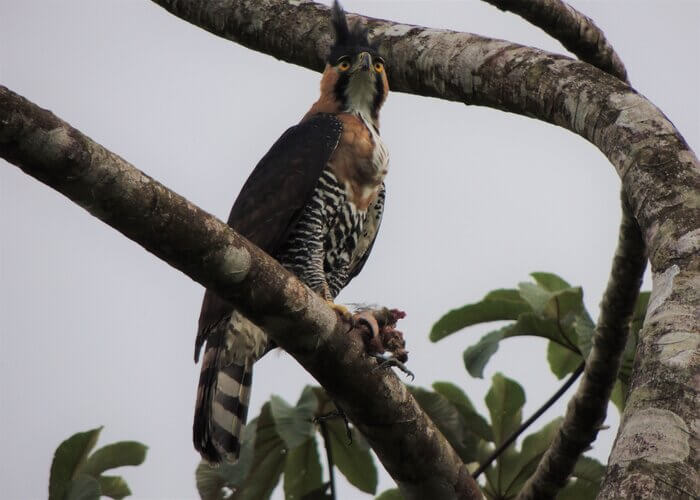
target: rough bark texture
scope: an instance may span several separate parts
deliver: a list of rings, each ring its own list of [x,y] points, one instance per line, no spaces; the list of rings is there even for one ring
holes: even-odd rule
[[[664,114],[620,80],[586,64],[561,56],[503,41],[444,30],[430,29],[363,17],[387,61],[392,90],[487,106],[533,117],[567,128],[590,141],[608,157],[623,181],[623,190],[642,232],[654,275],[653,298],[640,340],[627,403],[602,494],[606,498],[625,498],[639,494],[651,498],[676,498],[680,491],[696,492],[700,483],[697,435],[700,377],[697,333],[700,328],[700,169],[697,158]],[[319,70],[330,42],[327,7],[309,2],[273,0],[153,0],[176,15],[218,35],[286,61]]]
[[[483,0],[502,10],[512,12],[522,17],[562,43],[565,48],[574,54],[581,60],[593,65],[627,83],[627,72],[621,60],[602,32],[591,19],[576,10],[561,0]]]
[[[634,309],[646,264],[646,257],[639,230],[623,200],[623,214],[617,250],[613,262],[611,275],[604,295],[590,353],[586,361],[584,376],[574,396],[569,402],[565,418],[550,447],[542,458],[535,472],[524,486],[518,496],[518,500],[535,500],[554,499],[557,493],[566,483],[580,455],[591,445],[605,419],[608,402],[618,372],[621,356],[627,341],[629,320]]]
[[[0,156],[61,193],[174,267],[234,303],[268,332],[277,343],[296,358],[325,388],[367,439],[407,499],[479,499],[482,495],[463,463],[391,370],[377,369],[376,361],[366,355],[361,335],[337,317],[324,301],[268,256],[216,218],[160,184],[56,117],[5,88],[0,86]]]

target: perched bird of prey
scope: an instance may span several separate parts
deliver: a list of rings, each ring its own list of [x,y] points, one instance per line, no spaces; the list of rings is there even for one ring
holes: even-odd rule
[[[331,23],[336,36],[321,79],[320,96],[298,124],[288,129],[260,161],[244,185],[230,212],[228,224],[277,260],[335,308],[347,314],[347,310],[333,303],[334,298],[364,266],[375,240],[382,216],[384,201],[384,181],[388,166],[388,152],[379,135],[379,111],[388,94],[388,82],[383,60],[369,41],[367,29],[357,24],[349,28],[344,12],[336,0],[331,13]],[[197,396],[193,430],[194,443],[204,459],[212,463],[236,461],[240,450],[240,437],[248,410],[253,363],[271,348],[267,335],[230,304],[210,291],[206,291],[200,315],[195,355],[197,361],[202,344],[206,341]]]

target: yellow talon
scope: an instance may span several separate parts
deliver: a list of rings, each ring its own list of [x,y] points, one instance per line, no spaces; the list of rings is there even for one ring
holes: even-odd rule
[[[348,320],[352,319],[352,314],[347,307],[341,304],[337,304],[332,300],[327,299],[326,301],[330,308],[338,313],[344,318]]]

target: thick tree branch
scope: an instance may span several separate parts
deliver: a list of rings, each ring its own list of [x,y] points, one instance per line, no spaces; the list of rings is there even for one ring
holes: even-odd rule
[[[621,60],[602,32],[591,19],[564,2],[560,0],[483,0],[502,10],[512,12],[522,17],[562,43],[565,48],[574,54],[581,60],[597,67],[603,71],[612,75],[628,83],[626,70]]]
[[[399,380],[390,370],[378,369],[375,360],[367,356],[361,335],[337,317],[324,301],[268,256],[217,219],[166,188],[55,116],[5,88],[0,86],[0,156],[61,193],[174,267],[233,303],[266,330],[277,343],[296,358],[325,388],[367,439],[407,499],[479,499],[481,495],[467,468]]]
[[[700,281],[700,168],[697,158],[664,114],[620,80],[586,64],[565,57],[503,41],[470,34],[427,28],[356,16],[368,25],[388,63],[389,78],[393,90],[486,106],[534,117],[569,129],[593,143],[608,157],[623,181],[623,192],[641,229],[654,275],[653,299],[639,341],[635,368],[622,421],[602,494],[624,499],[639,484],[648,498],[674,498],[679,488],[691,492],[700,481],[696,434],[699,393],[697,381],[700,356],[695,355],[700,320],[698,316]],[[309,1],[289,2],[278,0],[154,0],[172,13],[215,34],[289,62],[320,71],[330,40],[327,8]],[[656,478],[660,463],[664,466],[664,479]],[[650,423],[658,430],[651,434]]]
[[[586,361],[584,376],[574,396],[569,402],[564,420],[550,447],[542,458],[535,473],[529,479],[518,495],[518,500],[538,500],[553,499],[566,482],[580,456],[596,438],[598,431],[605,419],[608,402],[618,372],[621,355],[627,341],[630,319],[634,309],[646,264],[646,257],[639,230],[623,200],[623,214],[617,250],[613,262],[611,275],[604,295],[590,353]]]

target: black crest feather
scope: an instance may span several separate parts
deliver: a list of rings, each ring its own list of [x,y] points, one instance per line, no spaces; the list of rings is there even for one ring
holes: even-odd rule
[[[335,0],[331,12],[331,23],[335,33],[335,41],[330,51],[328,58],[329,63],[334,64],[338,58],[344,55],[353,55],[365,51],[376,55],[376,47],[368,40],[368,29],[359,22],[355,23],[351,28],[349,28],[345,13],[337,0]]]

